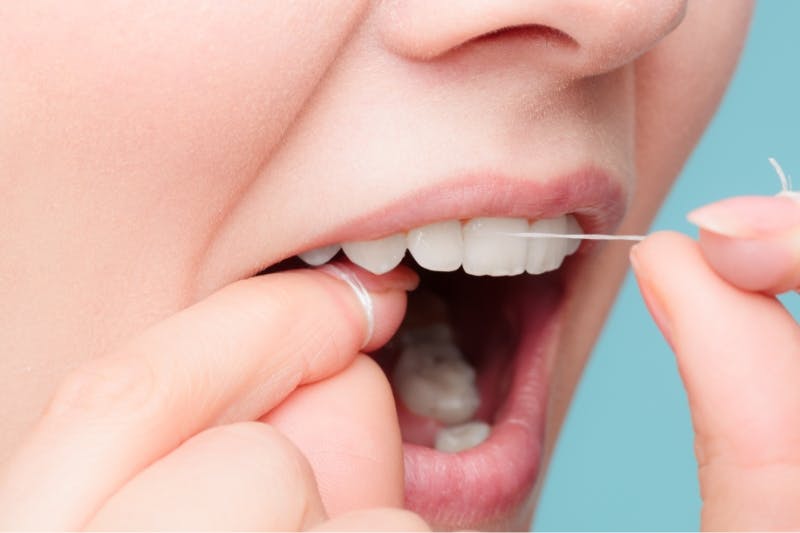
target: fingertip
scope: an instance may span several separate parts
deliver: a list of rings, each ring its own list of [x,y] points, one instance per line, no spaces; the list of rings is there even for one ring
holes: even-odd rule
[[[630,250],[630,259],[643,300],[651,315],[668,343],[674,348],[672,317],[673,309],[675,305],[673,295],[669,288],[675,281],[676,272],[670,268],[670,258],[684,256],[694,245],[693,241],[678,233],[665,231],[653,233]]]
[[[687,216],[688,220],[700,228],[699,243],[704,258],[716,273],[732,285],[743,290],[775,294],[796,288],[800,281],[800,204],[794,195],[782,194],[777,196],[744,196],[725,199],[694,210]]]
[[[325,507],[331,516],[363,507],[384,506],[403,506],[403,455],[402,442],[391,385],[383,371],[373,359],[362,355],[340,373],[326,379],[298,389],[279,406],[264,417],[264,421],[275,426],[292,440],[312,465]]]
[[[668,262],[669,257],[689,247],[693,247],[694,243],[690,238],[677,232],[669,231],[658,231],[649,235],[642,241],[631,247],[629,255],[634,271],[638,275],[651,272]]]
[[[400,325],[406,311],[406,292],[415,289],[419,282],[419,277],[414,271],[404,266],[399,267],[384,275],[378,276],[347,262],[325,264],[317,270],[345,283],[354,295],[363,311],[363,326],[364,332],[361,350],[370,351],[378,348],[388,341]]]
[[[777,196],[744,196],[729,198],[706,205],[694,210],[687,215],[688,220],[702,229],[730,237],[745,239],[772,237],[800,226],[800,203],[795,199],[782,194]]]
[[[777,294],[796,288],[800,282],[800,258],[796,252],[793,238],[745,239],[730,237],[705,230],[700,230],[699,245],[705,259],[717,274],[735,287],[748,291]]]

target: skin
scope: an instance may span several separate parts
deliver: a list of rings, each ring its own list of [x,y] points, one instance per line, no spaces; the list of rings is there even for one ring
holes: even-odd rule
[[[462,170],[463,163],[490,166],[494,154],[515,169],[554,153],[559,161],[599,161],[632,190],[621,233],[643,232],[718,103],[734,67],[752,8],[749,0],[731,0],[722,11],[713,2],[615,2],[616,9],[589,0],[460,1],[457,10],[423,0],[375,3],[345,0],[315,3],[87,2],[77,5],[46,1],[0,4],[0,190],[5,193],[0,240],[0,286],[2,290],[0,345],[0,459],[6,467],[0,494],[2,525],[26,525],[38,515],[23,510],[55,506],[45,527],[124,527],[119,518],[138,508],[143,517],[160,504],[145,497],[170,479],[195,502],[192,484],[179,477],[199,461],[223,464],[230,477],[257,494],[268,475],[248,477],[213,443],[232,438],[222,429],[263,420],[280,430],[242,439],[242,456],[254,456],[251,440],[299,463],[297,497],[321,499],[330,517],[361,507],[399,506],[400,479],[379,479],[361,491],[310,448],[318,435],[300,434],[334,397],[353,412],[341,448],[369,441],[376,460],[401,469],[396,434],[380,424],[395,417],[387,383],[375,368],[357,356],[363,319],[356,313],[338,317],[324,302],[351,298],[344,283],[326,281],[339,296],[320,297],[318,273],[305,278],[270,277],[265,294],[253,273],[309,247],[326,231]],[[163,361],[163,378],[206,416],[184,425],[186,444],[167,437],[148,454],[125,456],[125,473],[90,467],[82,450],[95,445],[107,451],[121,446],[90,430],[98,411],[125,426],[144,414],[130,408],[128,363],[147,354],[146,361]],[[587,296],[570,311],[552,376],[545,455],[549,457],[577,381],[626,268],[625,248],[605,247],[574,289]],[[318,328],[348,332],[336,362],[308,379],[321,384],[295,390],[300,382],[291,372],[266,384],[249,382],[253,342],[262,353],[314,353],[303,339]],[[272,327],[256,303],[258,297],[293,303],[294,334],[259,345],[252,332],[225,328],[242,316]],[[204,342],[219,345],[232,375],[226,395],[211,385],[198,357],[175,359],[177,353],[206,352]],[[211,513],[151,526],[269,527],[271,517],[258,515],[249,523],[214,522]],[[375,338],[388,338],[403,312],[403,284],[381,294],[392,294]],[[503,520],[505,527],[527,527],[539,486],[522,506]],[[308,512],[278,526],[319,525],[327,516]],[[56,442],[63,461],[42,463],[42,453]],[[29,483],[28,508],[7,498]],[[575,43],[541,35],[541,26],[556,29]],[[548,176],[553,164],[544,161],[535,175]],[[527,33],[497,31],[520,26],[534,27]],[[234,509],[214,516],[251,516]],[[91,392],[85,405],[74,390]],[[288,360],[276,359],[279,368],[292,368]],[[186,413],[176,407],[173,423]],[[320,483],[308,485],[312,470]]]
[[[705,530],[796,530],[800,525],[800,515],[795,504],[800,493],[800,440],[799,423],[800,401],[797,385],[800,375],[800,328],[774,294],[800,288],[800,204],[796,199],[745,197],[723,201],[699,210],[689,216],[701,229],[699,243],[671,232],[656,233],[632,249],[631,258],[642,293],[660,329],[674,350],[687,395],[696,436],[695,445],[703,507],[700,526]]]

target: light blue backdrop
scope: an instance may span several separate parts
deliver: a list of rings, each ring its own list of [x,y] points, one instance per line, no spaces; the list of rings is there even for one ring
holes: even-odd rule
[[[700,504],[689,412],[672,355],[648,316],[633,280],[629,276],[579,389],[554,458],[534,524],[536,530],[698,530]],[[774,194],[780,185],[766,158],[775,157],[787,172],[800,178],[800,102],[797,28],[800,23],[800,0],[762,0],[757,7],[742,61],[720,111],[681,176],[655,224],[656,229],[673,229],[696,236],[696,231],[683,218],[690,209],[722,197],[743,194]],[[799,308],[796,297],[787,299],[797,317]],[[727,0],[702,0],[717,2],[722,10]]]

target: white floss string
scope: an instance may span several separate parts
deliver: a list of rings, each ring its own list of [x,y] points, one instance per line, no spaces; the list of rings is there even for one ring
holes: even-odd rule
[[[781,193],[792,193],[792,182],[790,176],[785,175],[781,167],[775,159],[769,156],[768,160],[775,170],[778,175],[781,183]]]
[[[641,235],[619,235],[597,234],[559,234],[535,232],[497,232],[501,234],[518,237],[533,238],[565,239],[588,240],[641,241],[647,236]]]
[[[641,241],[645,239],[646,235],[621,235],[599,234],[563,234],[532,232],[495,232],[504,235],[528,238],[590,240],[625,241]],[[791,176],[786,176],[781,167],[774,158],[770,157],[767,159],[777,173],[781,183],[781,190],[777,195],[791,196],[800,199],[800,191],[793,191]]]
[[[784,174],[782,168],[774,158],[771,157],[767,159],[777,173],[781,183],[781,190],[776,196],[789,196],[796,200],[800,198],[800,192],[793,191],[793,186],[791,176]]]

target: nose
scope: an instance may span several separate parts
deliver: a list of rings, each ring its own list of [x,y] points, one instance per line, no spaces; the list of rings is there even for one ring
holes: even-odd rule
[[[416,60],[431,60],[473,43],[477,45],[482,41],[523,43],[526,50],[534,53],[539,67],[577,77],[591,76],[612,70],[631,61],[648,50],[677,26],[685,15],[687,0],[383,0],[379,22],[381,37],[385,46],[397,54]]]

